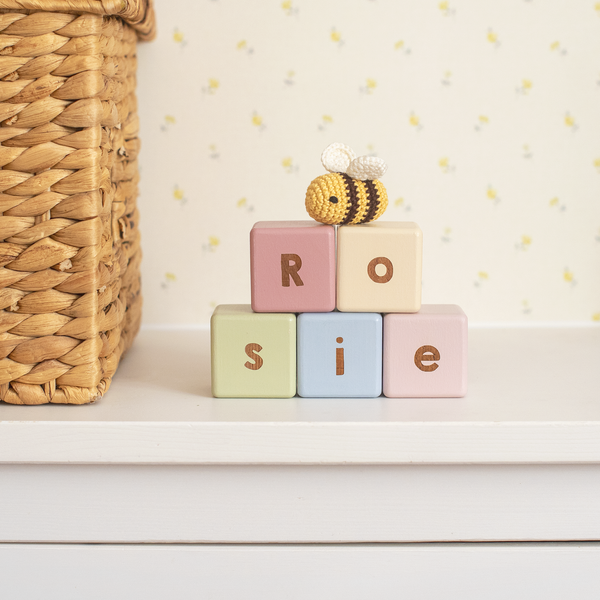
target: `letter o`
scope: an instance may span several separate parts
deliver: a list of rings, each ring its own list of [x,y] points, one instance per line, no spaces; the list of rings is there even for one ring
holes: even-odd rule
[[[373,259],[368,263],[367,271],[369,278],[376,283],[386,283],[390,281],[393,276],[393,264],[388,258],[384,257],[377,257]],[[381,264],[385,266],[386,270],[385,274],[381,276],[377,274],[375,269],[378,264]]]

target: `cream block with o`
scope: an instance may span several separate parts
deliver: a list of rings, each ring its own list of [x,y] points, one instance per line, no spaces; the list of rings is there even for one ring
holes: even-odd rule
[[[337,289],[337,309],[344,312],[390,312],[413,313],[419,311],[421,304],[422,249],[422,231],[416,223],[408,222],[377,222],[363,225],[345,226],[338,228]]]

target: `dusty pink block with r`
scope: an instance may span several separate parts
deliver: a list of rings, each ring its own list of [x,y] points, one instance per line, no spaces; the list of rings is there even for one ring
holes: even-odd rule
[[[333,226],[320,224],[313,221],[270,221],[256,223],[250,233],[251,280],[251,305],[254,312],[331,312],[335,307],[335,289],[336,275],[335,252],[335,231]]]
[[[405,314],[388,314],[384,315],[383,376],[383,394],[388,397],[461,397],[467,394],[467,383],[468,322],[465,313],[457,305],[422,305],[419,313]]]

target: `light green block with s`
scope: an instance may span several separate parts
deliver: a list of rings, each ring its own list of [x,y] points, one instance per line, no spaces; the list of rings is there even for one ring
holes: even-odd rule
[[[296,316],[292,313],[254,313],[249,305],[220,305],[215,310],[211,319],[211,361],[212,393],[214,397],[289,398],[296,394]]]

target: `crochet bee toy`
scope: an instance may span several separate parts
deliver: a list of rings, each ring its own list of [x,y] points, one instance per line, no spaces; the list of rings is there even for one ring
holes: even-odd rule
[[[387,166],[383,160],[377,157],[363,156],[357,158],[352,149],[342,143],[333,143],[324,150],[321,157],[322,165],[330,172],[313,180],[307,190],[305,203],[309,215],[318,222],[336,225],[361,224],[373,221],[380,217],[387,208],[388,200],[386,189],[378,179],[386,172]]]

